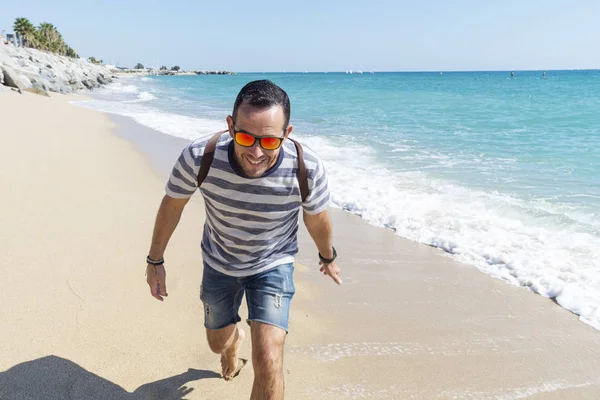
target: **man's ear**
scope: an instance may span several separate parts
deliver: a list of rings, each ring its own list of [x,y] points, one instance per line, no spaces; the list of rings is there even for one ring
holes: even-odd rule
[[[233,121],[232,117],[228,115],[226,118],[227,126],[228,124],[228,129],[229,133],[232,138],[234,137],[233,130],[234,129],[233,125]]]
[[[286,130],[284,134],[284,138],[288,139],[287,138],[292,131],[293,130],[293,126],[291,125],[289,125]]]

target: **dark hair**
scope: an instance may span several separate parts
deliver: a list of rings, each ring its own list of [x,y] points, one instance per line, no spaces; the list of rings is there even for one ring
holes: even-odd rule
[[[236,115],[239,107],[244,103],[260,109],[265,109],[274,106],[281,106],[284,112],[285,122],[284,129],[288,127],[290,118],[290,102],[287,93],[281,88],[269,80],[258,80],[247,83],[238,94],[234,104],[232,116],[235,121]]]

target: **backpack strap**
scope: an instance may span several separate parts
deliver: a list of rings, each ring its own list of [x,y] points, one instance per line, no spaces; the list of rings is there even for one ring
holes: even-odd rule
[[[218,132],[210,138],[205,147],[204,152],[202,157],[200,169],[197,178],[197,185],[199,189],[204,180],[208,174],[210,168],[214,157],[214,151],[215,153],[217,143],[222,134],[229,130],[224,130],[219,132]]]
[[[303,150],[301,144],[297,141],[293,139],[289,138],[294,144],[296,148],[298,157],[297,179],[299,183],[302,201],[305,202],[309,194],[309,190],[307,174],[304,162],[303,154]]]

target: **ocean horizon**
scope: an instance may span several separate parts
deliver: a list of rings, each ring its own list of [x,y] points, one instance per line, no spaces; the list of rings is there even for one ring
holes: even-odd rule
[[[516,70],[512,79],[507,71],[476,71],[334,72],[240,73],[229,75],[125,77],[93,93],[93,99],[78,104],[128,118],[165,134],[190,140],[207,136],[223,128],[238,91],[247,81],[269,78],[286,90],[291,97],[293,136],[322,156],[332,189],[332,205],[355,214],[374,225],[391,229],[400,236],[442,249],[452,257],[511,284],[527,288],[556,301],[560,306],[579,315],[582,321],[600,330],[600,112],[600,70],[538,70]]]
[[[388,70],[366,69],[352,69],[353,73],[362,74],[367,74],[371,72],[376,73],[393,73],[397,74],[428,73],[497,73],[524,72],[562,72],[585,71],[600,71],[600,67],[596,67],[594,68],[575,68],[553,69],[538,68],[534,69],[476,69],[472,70],[454,69],[440,69],[418,70]],[[235,74],[278,74],[282,73],[289,74],[312,73],[320,74],[335,73],[346,73],[351,70],[335,70],[292,70],[270,71],[234,71]],[[200,68],[196,69],[190,69],[190,71],[203,70]],[[172,75],[171,77],[178,76],[176,75]]]

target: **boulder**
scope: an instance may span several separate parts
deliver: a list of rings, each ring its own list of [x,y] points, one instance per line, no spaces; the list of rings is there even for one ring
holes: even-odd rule
[[[56,92],[60,91],[60,86],[42,77],[38,77],[34,79],[32,79],[32,85],[34,88],[38,88],[43,90],[46,91],[51,91]]]
[[[70,86],[62,84],[60,84],[59,91],[61,93],[67,94],[68,93],[72,93],[73,91],[73,90]]]
[[[7,86],[16,88],[21,89],[27,88],[32,86],[30,80],[26,76],[18,74],[17,72],[10,67],[5,65],[1,66],[3,72],[4,78],[4,85]]]
[[[94,88],[94,86],[93,81],[87,80],[89,79],[85,79],[80,82],[87,88],[90,89],[90,90]]]

